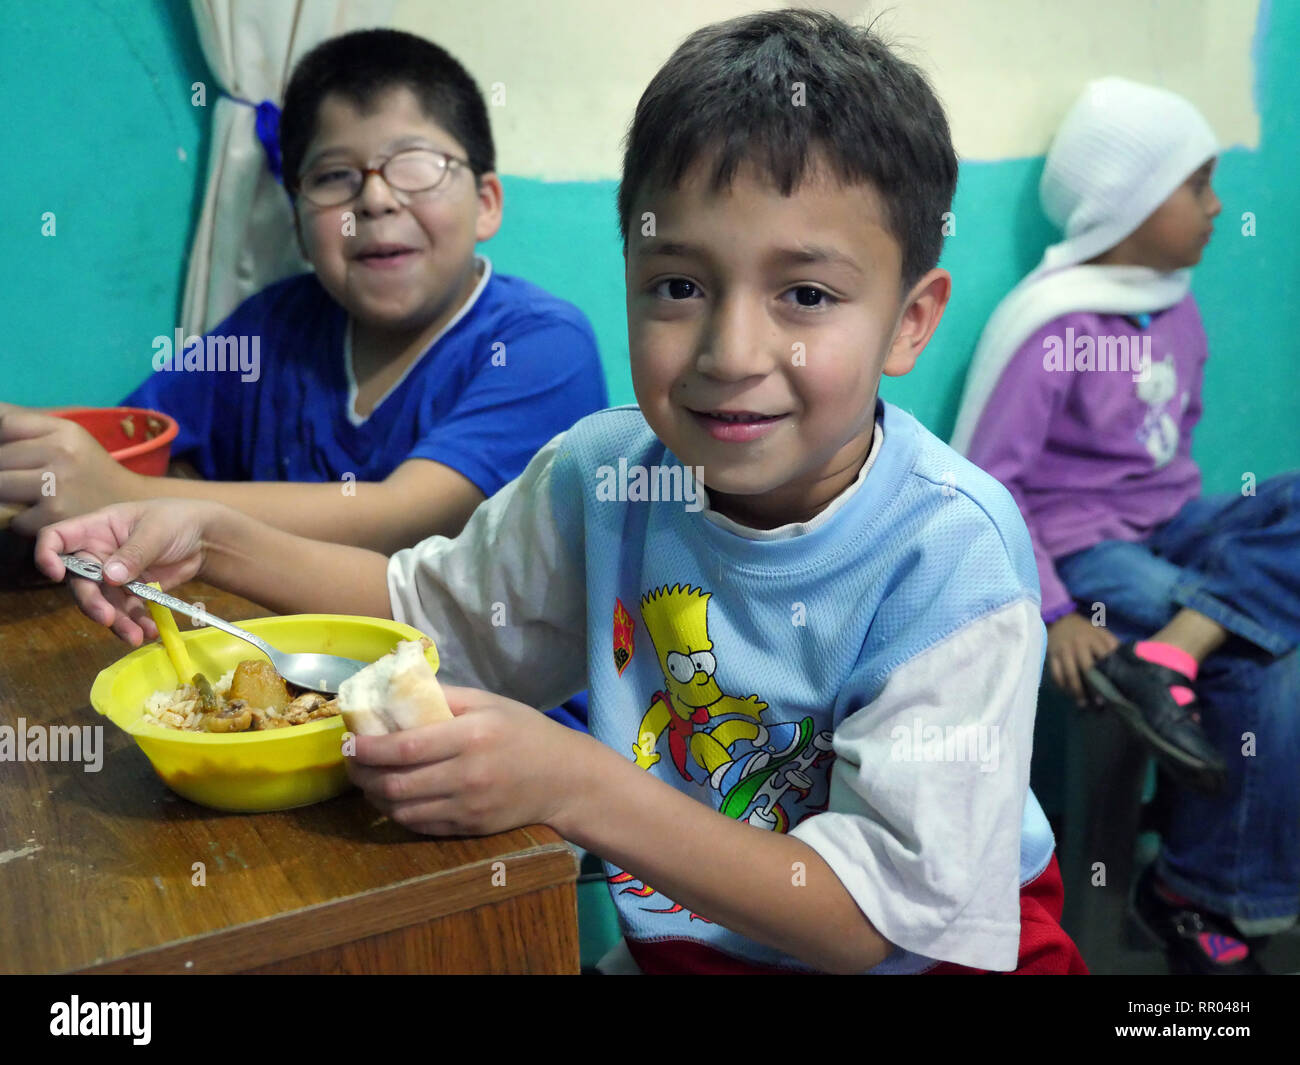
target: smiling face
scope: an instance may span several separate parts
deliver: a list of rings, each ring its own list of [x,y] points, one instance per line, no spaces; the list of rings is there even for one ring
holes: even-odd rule
[[[1212,159],[1199,168],[1162,203],[1136,230],[1117,245],[1091,262],[1104,265],[1142,265],[1164,272],[1191,267],[1199,263],[1213,231],[1213,221],[1221,211],[1222,205],[1211,186],[1211,180],[1216,160]]]
[[[296,216],[303,247],[323,286],[352,316],[375,328],[396,331],[426,330],[450,319],[472,292],[477,279],[474,258],[475,243],[492,237],[500,226],[502,189],[494,174],[482,175],[478,182],[467,166],[455,165],[435,189],[418,193],[394,192],[379,175],[369,175],[358,197],[337,207],[319,208],[300,195],[296,198]],[[302,175],[324,162],[337,162],[340,166],[379,167],[396,152],[409,148],[429,148],[463,159],[464,147],[424,113],[412,91],[401,87],[385,94],[363,112],[345,98],[333,94],[323,99],[316,118],[315,134],[303,157]],[[349,225],[348,212],[356,217]]]
[[[643,189],[632,212],[626,270],[631,371],[638,402],[650,427],[684,464],[702,467],[713,508],[748,525],[767,528],[811,518],[855,479],[870,449],[876,393],[881,374],[906,374],[937,325],[951,287],[947,272],[932,269],[906,293],[900,292],[901,248],[889,230],[878,194],[868,185],[844,186],[818,168],[787,198],[746,167],[726,189],[713,191],[706,166],[696,163],[675,190]],[[655,215],[655,235],[640,236],[640,221],[647,210]]]

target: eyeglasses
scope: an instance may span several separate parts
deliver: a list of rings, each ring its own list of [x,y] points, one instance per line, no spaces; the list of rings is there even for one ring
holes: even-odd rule
[[[378,168],[362,168],[330,162],[323,163],[310,170],[299,179],[297,191],[310,202],[319,207],[339,206],[354,199],[360,194],[369,175],[377,173],[394,192],[415,193],[430,191],[443,183],[451,170],[458,166],[469,166],[469,161],[430,149],[408,149],[393,155]]]

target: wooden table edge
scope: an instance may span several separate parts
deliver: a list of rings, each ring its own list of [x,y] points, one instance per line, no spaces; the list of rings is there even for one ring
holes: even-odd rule
[[[560,839],[453,869],[433,873],[354,895],[140,950],[114,959],[67,971],[73,974],[234,973],[455,914],[488,903],[500,902],[535,891],[577,882],[579,864],[571,848]],[[483,881],[494,885],[489,898],[482,891]],[[332,913],[347,913],[347,920],[328,920]]]

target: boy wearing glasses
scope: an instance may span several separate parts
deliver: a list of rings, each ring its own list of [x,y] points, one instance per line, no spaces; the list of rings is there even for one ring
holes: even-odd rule
[[[530,458],[551,437],[608,402],[593,333],[581,310],[520,279],[496,274],[474,247],[498,232],[503,199],[486,106],[472,78],[448,52],[418,37],[392,30],[367,30],[328,40],[300,60],[288,87],[280,126],[284,169],[300,243],[315,271],[278,282],[249,299],[212,331],[215,336],[256,338],[260,356],[257,376],[205,368],[185,371],[183,353],[174,353],[179,372],[156,372],[122,403],[165,411],[181,423],[172,455],[206,480],[150,479],[123,469],[82,429],[62,419],[0,403],[0,501],[33,504],[13,520],[14,530],[29,535],[53,521],[118,501],[165,496],[218,500],[296,534],[393,552],[434,532],[455,536],[478,504],[521,473]],[[48,471],[56,477],[56,495],[41,495]]]

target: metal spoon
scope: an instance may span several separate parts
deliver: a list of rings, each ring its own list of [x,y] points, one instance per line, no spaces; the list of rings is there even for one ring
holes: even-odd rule
[[[328,694],[337,694],[341,683],[371,663],[334,655],[315,653],[287,653],[279,651],[257,636],[190,604],[141,582],[133,581],[120,586],[140,597],[158,603],[195,620],[223,631],[253,645],[268,657],[276,670],[284,679],[298,686]],[[71,555],[59,555],[69,573],[101,583],[104,579],[100,562]]]

